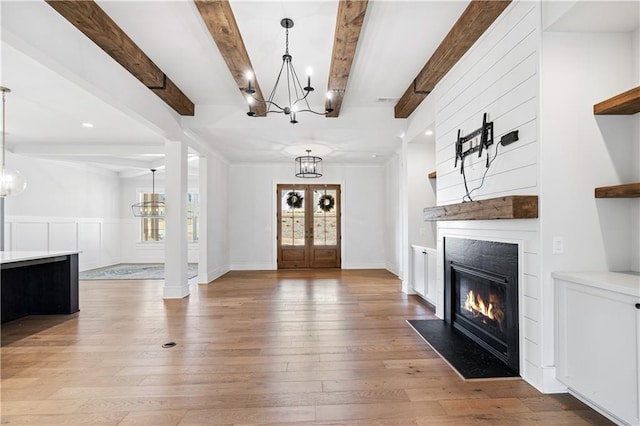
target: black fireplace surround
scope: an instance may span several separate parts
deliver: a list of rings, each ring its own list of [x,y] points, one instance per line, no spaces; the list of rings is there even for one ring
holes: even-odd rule
[[[518,248],[517,244],[446,237],[444,241],[445,289],[444,295],[445,307],[445,321],[499,359],[519,374],[518,256]]]

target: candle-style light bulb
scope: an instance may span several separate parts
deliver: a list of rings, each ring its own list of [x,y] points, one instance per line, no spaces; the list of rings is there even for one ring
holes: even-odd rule
[[[255,92],[255,90],[252,86],[252,81],[254,77],[254,75],[252,71],[247,71],[245,74],[246,77],[248,81],[248,86],[245,90],[245,93],[252,94],[256,93]]]
[[[310,82],[311,76],[313,71],[311,67],[308,67],[306,71],[307,71],[307,86],[305,87],[304,88],[305,91],[310,92],[314,90],[314,89],[311,85],[311,80]]]
[[[252,104],[254,103],[254,99],[250,96],[247,96],[246,99],[249,106],[249,110],[247,113],[247,115],[251,117],[255,116],[256,113],[252,110]]]
[[[330,91],[328,91],[326,95],[327,100],[328,100],[327,104],[328,104],[325,110],[326,113],[330,113],[334,111],[334,110],[332,107],[331,101],[332,97],[332,92]]]

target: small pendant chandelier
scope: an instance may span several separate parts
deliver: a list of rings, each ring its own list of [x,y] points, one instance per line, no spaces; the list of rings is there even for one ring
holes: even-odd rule
[[[0,197],[4,198],[5,197],[20,194],[26,187],[26,181],[20,172],[6,167],[6,124],[5,115],[6,103],[5,94],[11,92],[10,88],[0,87],[2,94],[2,159],[0,169]]]
[[[165,217],[166,208],[165,207],[165,203],[159,200],[157,194],[155,194],[155,175],[156,169],[149,169],[152,173],[152,192],[150,200],[143,200],[142,202],[136,203],[131,206],[134,217],[151,218],[161,218]],[[144,196],[146,199],[146,194]]]
[[[328,104],[328,108],[321,112],[312,110],[307,99],[308,95],[315,90],[311,85],[311,80],[310,71],[307,77],[307,85],[303,87],[293,66],[292,57],[289,52],[289,29],[294,26],[294,21],[289,18],[283,18],[280,24],[285,30],[285,52],[282,58],[282,64],[273,88],[267,100],[260,99],[255,96],[256,90],[252,85],[253,73],[247,73],[248,85],[243,91],[247,94],[247,101],[249,105],[249,112],[246,114],[253,118],[256,115],[251,106],[254,102],[266,103],[267,109],[266,113],[282,113],[289,116],[290,124],[297,124],[296,114],[302,112],[308,112],[319,115],[324,115],[334,111],[331,107],[331,95],[327,92]],[[278,102],[274,101],[274,97],[284,70],[285,74],[287,98]]]
[[[315,156],[310,156],[311,150],[306,150],[307,154],[306,156],[300,156],[295,159],[295,172],[296,177],[307,178],[318,178],[323,176],[322,171],[322,158]]]

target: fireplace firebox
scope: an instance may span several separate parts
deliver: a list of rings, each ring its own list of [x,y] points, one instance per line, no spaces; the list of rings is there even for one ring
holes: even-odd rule
[[[518,248],[517,244],[454,238],[445,238],[444,244],[445,276],[445,321],[451,323],[455,329],[462,333],[499,359],[519,374],[518,278]]]

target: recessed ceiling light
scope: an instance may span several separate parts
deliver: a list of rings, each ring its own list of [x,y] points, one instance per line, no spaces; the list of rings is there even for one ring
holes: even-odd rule
[[[425,135],[429,136],[433,135],[433,130],[429,129],[430,130],[426,130]]]
[[[82,125],[83,127],[88,128],[92,128],[95,126],[91,123],[87,122],[83,122]]]
[[[376,154],[372,154],[371,156],[372,158],[376,158],[379,156]]]

